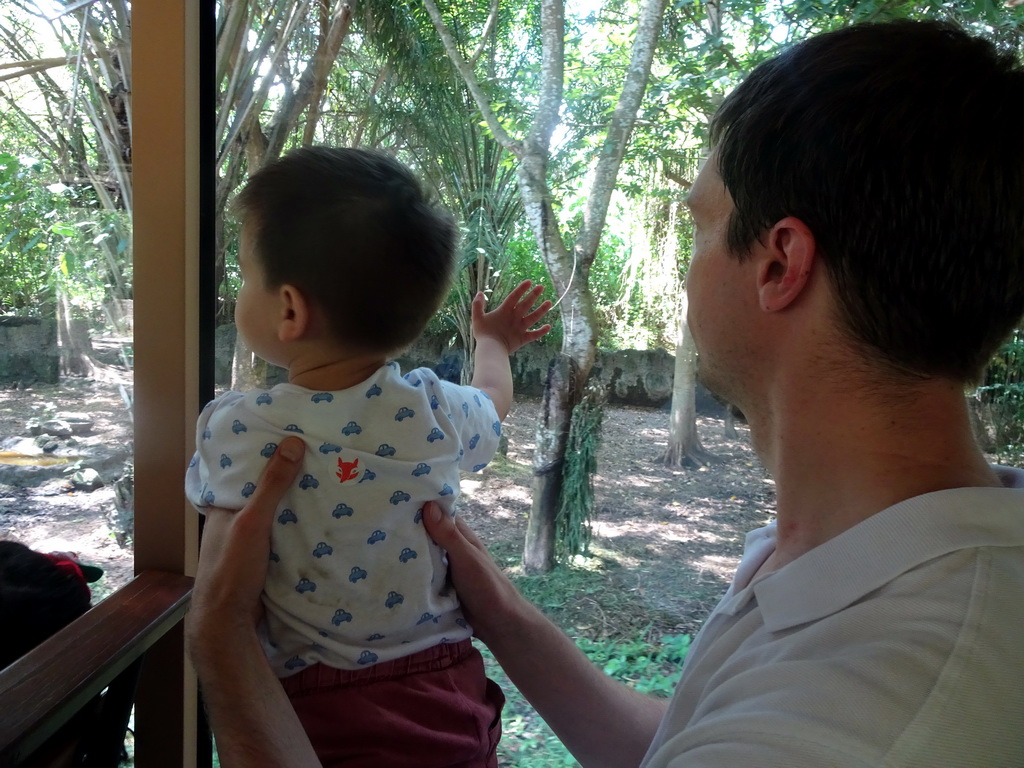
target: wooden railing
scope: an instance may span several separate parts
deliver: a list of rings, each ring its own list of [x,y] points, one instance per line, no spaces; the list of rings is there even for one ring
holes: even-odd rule
[[[8,667],[0,670],[0,768],[30,764],[56,740],[63,739],[72,725],[72,765],[95,767],[117,765],[144,653],[184,616],[191,593],[192,579],[183,575],[148,570]],[[0,632],[18,631],[16,627],[1,627]]]

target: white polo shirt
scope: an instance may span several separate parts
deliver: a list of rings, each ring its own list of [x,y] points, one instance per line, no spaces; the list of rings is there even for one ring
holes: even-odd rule
[[[926,494],[892,506],[776,571],[749,582],[775,546],[775,525],[750,533],[733,585],[706,623],[690,651],[679,686],[642,766],[646,768],[804,768],[885,766],[943,768],[1024,766],[1024,471],[998,469],[1005,488],[965,488]]]

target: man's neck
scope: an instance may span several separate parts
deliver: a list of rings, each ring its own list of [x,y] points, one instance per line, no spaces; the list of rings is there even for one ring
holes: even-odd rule
[[[812,396],[806,387],[779,387],[778,392],[792,393],[789,397],[777,395],[769,399],[765,417],[750,419],[755,446],[776,482],[778,543],[768,569],[776,569],[886,508],[904,500],[930,492],[959,487],[999,485],[998,480],[973,439],[963,391],[955,382],[932,381],[912,385],[913,393],[902,393],[897,402],[883,403],[865,386],[814,387]]]

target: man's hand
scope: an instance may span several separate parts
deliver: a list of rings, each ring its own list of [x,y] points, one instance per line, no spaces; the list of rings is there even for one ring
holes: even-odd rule
[[[278,503],[295,479],[300,468],[305,447],[301,438],[289,437],[282,441],[262,472],[255,491],[244,508],[236,512],[214,508],[206,509],[206,520],[191,607],[186,624],[190,644],[194,654],[236,632],[252,633],[262,614],[260,597],[266,577],[273,519]]]
[[[220,764],[226,768],[322,768],[286,694],[270,667],[257,636],[256,626],[263,612],[260,599],[266,576],[274,514],[282,497],[296,479],[306,447],[300,438],[290,437],[282,441],[264,469],[246,506],[237,512],[215,509],[208,510],[190,612],[186,618],[186,632],[192,661],[200,681],[209,718],[216,739]]]
[[[430,537],[448,553],[449,571],[464,614],[474,630],[474,635],[490,647],[494,640],[502,637],[507,626],[515,621],[514,616],[517,609],[527,603],[494,561],[484,546],[461,517],[450,517],[437,503],[429,502],[424,507],[423,523]]]
[[[485,311],[486,300],[483,293],[478,293],[474,298],[471,309],[473,332],[476,339],[491,338],[503,343],[509,356],[525,344],[543,337],[552,329],[549,323],[533,330],[529,330],[548,312],[552,305],[551,301],[544,301],[540,306],[533,308],[535,303],[544,290],[542,285],[533,286],[530,280],[526,280],[514,289],[497,308],[490,312]]]
[[[465,615],[478,638],[485,643],[513,683],[582,764],[620,766],[639,764],[666,710],[668,701],[642,695],[608,676],[579,650],[575,643],[517,591],[461,517],[452,518],[433,502],[426,504],[422,520],[427,532],[437,544],[447,550],[451,578]]]

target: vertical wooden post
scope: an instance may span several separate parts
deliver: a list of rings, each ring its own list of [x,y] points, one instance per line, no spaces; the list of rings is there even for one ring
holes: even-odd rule
[[[198,1],[143,0],[132,4],[132,85],[133,127],[135,367],[135,571],[154,568],[193,575],[198,535],[196,515],[183,499],[183,472],[194,448],[194,422],[198,409],[198,145]],[[195,680],[185,661],[180,625],[149,651],[143,667],[136,707],[136,764],[150,768],[195,766],[197,698]]]

